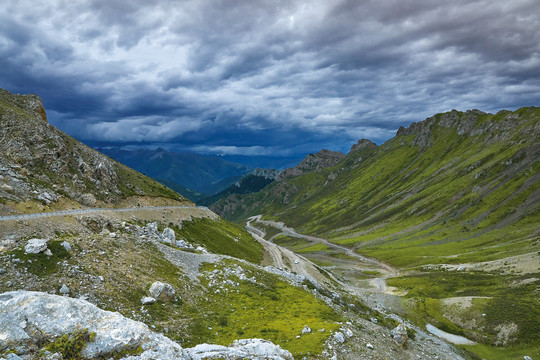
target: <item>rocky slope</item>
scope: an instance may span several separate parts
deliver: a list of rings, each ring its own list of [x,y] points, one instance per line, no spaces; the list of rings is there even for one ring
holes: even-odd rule
[[[0,214],[43,211],[84,206],[106,206],[146,204],[174,204],[189,203],[186,199],[162,185],[141,174],[136,172],[90,148],[63,133],[47,122],[46,113],[40,98],[35,95],[15,95],[0,89],[0,178]]]

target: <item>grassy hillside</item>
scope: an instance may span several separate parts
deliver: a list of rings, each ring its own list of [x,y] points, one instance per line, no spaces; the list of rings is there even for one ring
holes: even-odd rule
[[[407,292],[403,300],[403,315],[420,324],[430,323],[452,333],[461,334],[487,345],[479,345],[468,350],[487,358],[520,358],[518,354],[538,354],[540,350],[537,346],[540,329],[540,301],[538,295],[540,272],[540,108],[528,107],[513,112],[503,111],[493,115],[475,111],[438,114],[424,121],[399,130],[396,136],[378,148],[364,147],[351,152],[341,163],[320,173],[309,173],[294,179],[274,183],[258,193],[227,198],[218,204],[219,211],[225,217],[239,222],[251,215],[261,214],[265,217],[282,221],[300,232],[324,237],[405,270],[404,276],[388,280],[389,284]],[[493,347],[505,345],[503,350]]]
[[[346,159],[336,166],[321,173],[309,173],[289,181],[275,182],[259,193],[227,198],[220,206],[224,217],[238,221],[248,216],[261,213],[268,217],[281,220],[303,232],[326,237],[338,243],[354,246],[363,252],[403,267],[443,261],[448,255],[458,255],[452,262],[475,260],[475,255],[486,261],[527,251],[537,235],[540,216],[540,147],[539,138],[540,108],[524,108],[513,112],[504,112],[494,115],[477,112],[439,114],[408,129],[402,129],[397,136],[377,149],[369,148],[349,153]],[[499,246],[490,250],[489,244]],[[511,231],[512,237],[504,236]]]

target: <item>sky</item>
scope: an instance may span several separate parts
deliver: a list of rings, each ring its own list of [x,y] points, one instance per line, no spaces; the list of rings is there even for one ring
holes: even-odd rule
[[[35,93],[42,97],[51,123],[71,135],[95,147],[152,148],[159,146],[171,151],[191,151],[204,154],[293,157],[325,148],[345,152],[359,139],[367,138],[380,144],[394,136],[398,128],[445,111],[475,109],[490,112],[540,104],[540,0],[433,1],[419,0],[226,1],[68,0],[3,0],[0,6],[0,87],[16,93]]]

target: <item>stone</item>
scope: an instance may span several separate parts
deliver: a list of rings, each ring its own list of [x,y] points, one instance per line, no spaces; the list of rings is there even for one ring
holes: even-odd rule
[[[373,350],[374,348],[374,346],[372,344],[368,343],[366,345],[367,348]]]
[[[340,343],[344,343],[345,342],[345,338],[343,334],[344,333],[339,332],[335,332],[337,333],[333,333],[335,334],[333,335],[335,340]]]
[[[65,295],[69,294],[70,290],[68,286],[64,284],[63,284],[59,291],[61,294]]]
[[[98,275],[98,278],[100,282],[104,282],[105,281],[104,277],[100,275],[99,277]]]
[[[523,359],[526,360],[531,360],[533,359],[529,356],[523,356]]]
[[[150,295],[156,299],[157,300],[159,300],[163,302],[169,302],[173,300],[176,294],[173,288],[170,284],[164,283],[157,281],[159,282],[154,282],[151,286],[149,290]]]
[[[61,244],[67,251],[71,251],[72,250],[71,246],[67,241],[63,241]]]
[[[161,241],[168,244],[175,246],[176,246],[176,238],[175,233],[173,229],[167,227],[167,228],[164,229],[161,235]]]
[[[269,341],[260,339],[244,339],[240,340],[236,340],[228,347],[218,345],[202,344],[198,345],[193,348],[184,350],[189,354],[189,359],[197,360],[206,359],[216,359],[220,358],[227,359],[260,359],[283,360],[293,360],[293,358],[289,351],[282,349],[279,345],[275,345]]]
[[[36,238],[28,240],[27,244],[25,247],[25,251],[26,253],[35,254],[43,252],[47,249],[47,244],[48,240],[46,239],[41,239]]]
[[[345,328],[344,333],[347,338],[351,338],[353,335],[353,334],[352,330],[348,329],[346,329]]]
[[[51,340],[62,335],[72,333],[78,330],[87,328],[89,332],[95,332],[95,337],[93,341],[88,343],[82,352],[83,357],[88,359],[101,358],[109,358],[116,352],[124,350],[126,347],[133,348],[141,347],[144,351],[138,356],[128,358],[141,360],[158,359],[186,359],[182,347],[169,339],[150,330],[145,324],[125,318],[119,313],[102,310],[87,301],[39,292],[23,291],[16,291],[0,294],[0,329],[2,329],[2,338],[5,343],[20,344],[36,344],[43,340],[42,334],[46,334]],[[27,334],[20,324],[26,320],[36,330]]]
[[[312,331],[310,327],[306,325],[305,325],[304,329],[303,327],[301,334],[302,332],[302,335],[311,333]]]
[[[118,237],[116,236],[118,235],[114,232],[110,232],[112,233],[109,233],[109,237],[114,238]]]
[[[0,274],[3,274],[7,273],[7,270],[3,268],[0,268]]]
[[[156,301],[156,299],[152,297],[144,297],[140,300],[143,305],[147,305],[154,304]]]
[[[45,255],[49,256],[49,257],[53,255],[50,249],[47,248],[44,252]]]
[[[407,344],[408,338],[407,332],[407,328],[404,324],[400,324],[390,332],[393,338],[395,343],[401,346],[405,346]]]

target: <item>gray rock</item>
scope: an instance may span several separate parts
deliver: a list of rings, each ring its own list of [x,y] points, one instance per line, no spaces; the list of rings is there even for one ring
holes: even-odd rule
[[[523,359],[526,360],[531,360],[533,359],[529,356],[523,356]]]
[[[25,247],[25,252],[28,253],[35,254],[43,252],[47,249],[47,244],[48,240],[46,239],[39,239],[36,238],[28,240],[27,244]]]
[[[176,246],[176,238],[175,233],[173,229],[167,227],[167,228],[164,229],[161,235],[161,241],[171,245]]]
[[[152,297],[142,297],[141,300],[140,300],[143,305],[147,305],[154,304],[156,301],[156,299]]]
[[[404,324],[400,324],[390,332],[393,338],[395,343],[402,346],[406,345],[408,340],[407,329],[407,328]]]
[[[8,360],[22,360],[22,358],[15,354],[13,353],[11,353],[7,355],[5,359]]]
[[[4,274],[8,271],[6,269],[2,268],[0,268],[0,274]]]
[[[156,299],[165,302],[169,302],[173,300],[176,294],[173,288],[170,284],[164,283],[157,281],[159,282],[154,282],[151,286],[149,290],[150,295]]]
[[[345,338],[343,334],[344,333],[339,332],[335,332],[337,333],[333,333],[335,334],[333,335],[335,340],[340,343],[344,343],[345,342]]]
[[[50,249],[47,248],[43,253],[48,256],[49,256],[49,257],[53,255]]]
[[[63,284],[59,291],[61,294],[65,295],[69,294],[70,290],[68,286],[64,284]]]
[[[374,346],[372,344],[368,343],[366,345],[367,348],[373,350],[374,348]]]
[[[305,325],[304,329],[303,327],[301,334],[302,332],[302,335],[311,333],[312,331],[310,327],[306,325]]]
[[[72,249],[70,244],[66,241],[62,242],[61,244],[67,251],[71,251]]]
[[[189,359],[195,360],[210,359],[257,359],[280,360],[293,360],[293,358],[289,351],[282,349],[279,345],[275,345],[268,341],[260,339],[245,339],[241,340],[236,340],[228,347],[217,345],[202,344],[185,350],[189,355]]]
[[[137,359],[151,359],[151,354],[156,359],[185,359],[181,346],[161,335],[156,334],[149,330],[145,324],[128,319],[117,313],[102,310],[87,301],[38,292],[22,291],[16,291],[0,294],[0,329],[2,329],[2,344],[13,345],[24,343],[35,344],[43,340],[39,334],[45,334],[52,339],[62,335],[72,333],[79,329],[87,328],[91,332],[96,332],[94,340],[87,344],[82,354],[85,358],[100,358],[122,350],[126,347],[135,348],[139,346],[145,351],[139,356],[130,358]],[[27,333],[20,325],[30,323],[36,331]]]

